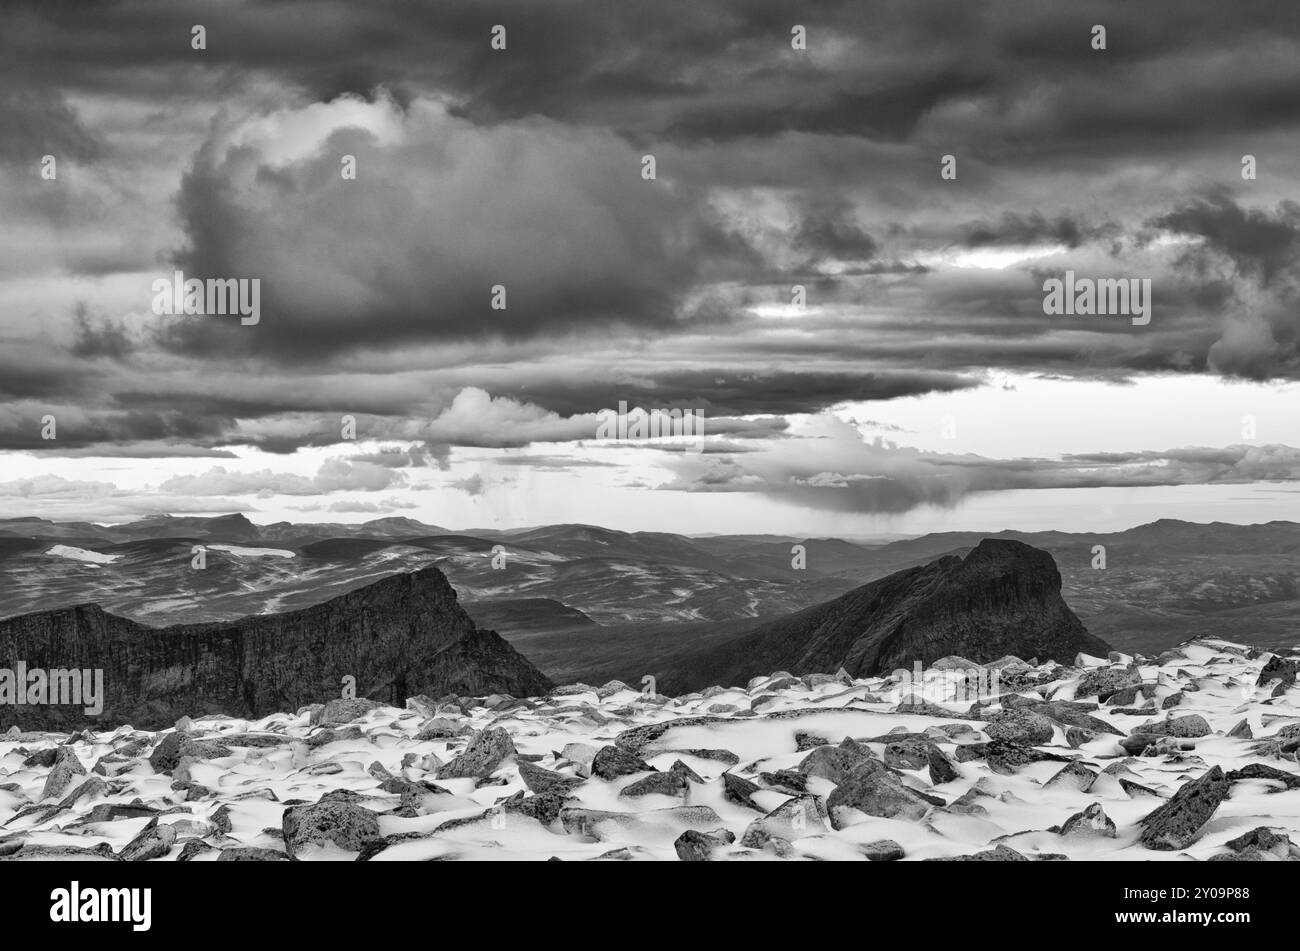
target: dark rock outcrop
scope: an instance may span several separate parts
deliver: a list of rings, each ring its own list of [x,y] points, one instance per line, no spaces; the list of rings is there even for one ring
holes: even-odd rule
[[[955,655],[983,663],[1011,655],[1071,662],[1078,653],[1106,656],[1112,648],[1088,632],[1061,597],[1061,578],[1051,554],[1014,540],[984,539],[964,558],[950,554],[926,565],[906,569],[855,589],[836,599],[762,625],[735,639],[680,656],[659,678],[660,687],[671,692],[700,689],[707,685],[745,683],[751,676],[779,669],[799,674],[843,669],[855,678],[876,675]]]
[[[394,575],[314,606],[281,614],[255,615],[232,621],[153,628],[107,613],[94,603],[0,620],[0,657],[24,660],[29,669],[103,669],[104,709],[98,717],[85,716],[82,706],[0,706],[0,730],[15,724],[26,730],[70,730],[88,723],[99,729],[126,722],[145,729],[169,726],[180,717],[218,713],[253,718],[338,697],[343,675],[355,676],[357,695],[400,706],[413,695],[539,695],[552,688],[549,680],[494,631],[479,630],[438,568],[429,566],[414,572]]]

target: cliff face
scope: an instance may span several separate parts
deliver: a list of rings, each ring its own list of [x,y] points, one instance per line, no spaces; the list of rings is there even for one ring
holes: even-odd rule
[[[101,729],[128,722],[141,729],[170,726],[179,716],[217,713],[253,718],[339,697],[344,675],[355,676],[357,696],[402,705],[409,695],[480,695],[497,692],[521,696],[545,693],[551,682],[493,631],[479,631],[439,569],[430,566],[411,573],[395,575],[314,606],[286,613],[252,616],[229,622],[152,628],[106,613],[94,603],[0,620],[0,667],[24,661],[28,668],[103,668],[104,712],[91,718],[76,706],[0,706],[0,730],[16,724],[25,729],[67,729],[84,725]]]
[[[841,666],[856,678],[879,674],[956,654],[981,663],[1007,655],[1070,662],[1079,651],[1105,656],[1111,647],[1088,632],[1060,596],[1061,578],[1050,554],[1017,541],[986,538],[963,559],[952,554],[923,566],[906,569],[855,589],[836,599],[762,625],[736,639],[682,659],[659,678],[667,690],[691,690],[714,684],[732,685],[781,668],[795,674],[836,671]]]

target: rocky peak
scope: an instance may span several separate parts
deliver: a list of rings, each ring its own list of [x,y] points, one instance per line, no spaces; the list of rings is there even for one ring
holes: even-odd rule
[[[428,566],[413,572],[393,575],[324,602],[287,613],[251,616],[228,622],[152,628],[105,612],[93,603],[0,620],[0,657],[25,661],[29,669],[102,668],[105,698],[103,714],[89,718],[77,706],[0,706],[0,730],[16,723],[27,730],[88,725],[103,727],[128,722],[138,727],[169,725],[181,716],[220,713],[251,718],[339,697],[344,675],[355,676],[357,695],[402,705],[407,696],[498,693],[522,696],[544,693],[550,681],[496,633],[479,629],[457,601],[455,591],[436,567]]]

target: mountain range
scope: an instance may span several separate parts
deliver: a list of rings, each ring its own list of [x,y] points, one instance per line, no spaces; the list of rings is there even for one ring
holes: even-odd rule
[[[239,514],[216,517],[153,517],[115,526],[30,519],[0,520],[0,617],[93,602],[108,614],[150,626],[213,624],[307,609],[398,574],[436,565],[478,627],[497,631],[554,682],[634,680],[647,673],[679,671],[742,637],[775,629],[817,610],[892,574],[947,558],[965,558],[986,538],[1021,543],[1051,554],[1061,578],[1061,598],[1092,635],[1124,651],[1152,654],[1196,636],[1225,636],[1267,647],[1288,643],[1300,618],[1300,525],[1286,521],[1246,526],[1161,520],[1117,533],[942,533],[886,542],[785,538],[762,534],[694,537],[654,532],[628,533],[587,525],[453,531],[402,517],[358,524],[256,524]]]

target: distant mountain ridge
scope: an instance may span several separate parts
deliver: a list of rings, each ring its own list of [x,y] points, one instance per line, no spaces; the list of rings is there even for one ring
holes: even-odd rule
[[[0,706],[0,730],[16,724],[25,729],[66,729],[81,725],[130,724],[144,729],[168,726],[182,716],[216,713],[252,718],[340,697],[344,675],[356,677],[356,695],[401,706],[410,695],[537,695],[550,689],[552,682],[494,631],[480,630],[458,602],[456,593],[436,566],[395,575],[312,606],[281,614],[256,615],[227,622],[149,628],[88,603],[0,620],[0,659],[24,661],[29,669],[103,668],[106,699],[102,715],[88,719],[77,706]]]
[[[632,642],[649,637],[665,654],[732,637],[741,630],[829,601],[872,580],[949,555],[964,556],[984,538],[1015,540],[1049,552],[1057,562],[1065,600],[1091,632],[1127,652],[1155,653],[1195,636],[1229,636],[1264,647],[1290,645],[1300,624],[1300,524],[1280,521],[1249,525],[1158,520],[1117,532],[945,532],[877,544],[828,538],[754,534],[686,536],[660,532],[626,532],[580,524],[455,531],[398,516],[359,523],[254,524],[243,516],[156,516],[118,525],[53,522],[35,517],[0,520],[0,617],[92,600],[113,613],[152,625],[221,621],[306,607],[402,571],[433,562],[445,573],[471,615],[482,609],[498,630],[550,675],[581,678],[611,671],[621,656],[649,656]],[[195,545],[208,548],[206,571],[188,570]],[[538,611],[503,604],[532,600]]]

